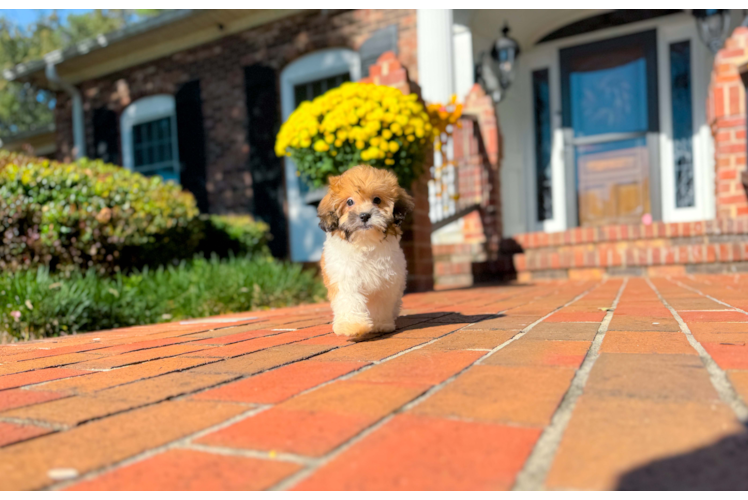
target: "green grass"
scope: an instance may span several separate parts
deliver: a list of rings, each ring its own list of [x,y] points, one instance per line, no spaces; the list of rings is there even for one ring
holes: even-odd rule
[[[51,274],[44,268],[0,275],[0,338],[9,336],[19,340],[178,320],[285,306],[324,300],[326,289],[312,271],[303,271],[300,265],[278,262],[266,257],[214,259],[199,258],[174,266],[106,277],[93,272],[83,273],[75,272],[65,276]]]

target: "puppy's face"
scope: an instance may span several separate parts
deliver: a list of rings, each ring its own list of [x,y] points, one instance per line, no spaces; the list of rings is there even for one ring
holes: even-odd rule
[[[368,240],[383,239],[387,234],[401,235],[400,225],[408,213],[413,210],[413,199],[397,184],[397,178],[392,172],[368,166],[361,165],[348,170],[340,176],[330,178],[329,191],[318,206],[318,214],[321,228],[349,241],[364,239]]]

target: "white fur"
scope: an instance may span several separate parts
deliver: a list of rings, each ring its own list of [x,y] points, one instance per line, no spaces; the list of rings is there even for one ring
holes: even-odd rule
[[[407,274],[405,257],[399,243],[400,236],[389,235],[385,238],[381,232],[374,230],[355,232],[349,241],[328,233],[323,250],[325,269],[331,284],[337,284],[338,291],[331,303],[334,315],[333,330],[337,333],[349,335],[351,325],[365,325],[369,332],[392,332],[395,328],[395,321],[400,312]]]

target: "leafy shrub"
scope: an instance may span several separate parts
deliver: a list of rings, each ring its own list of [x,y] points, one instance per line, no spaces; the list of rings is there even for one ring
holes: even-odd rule
[[[199,243],[199,235],[191,224],[198,214],[194,197],[173,183],[163,181],[158,177],[146,177],[123,168],[84,159],[72,164],[64,164],[41,159],[18,161],[19,157],[8,159],[5,153],[0,152],[4,165],[0,170],[0,233],[2,237],[0,248],[0,266],[4,269],[17,269],[44,265],[63,270],[95,268],[112,272],[148,262],[158,264],[166,256],[177,259],[189,256]]]
[[[216,254],[220,257],[227,257],[232,254],[237,256],[248,255],[270,255],[267,245],[269,226],[261,221],[255,221],[250,215],[211,215],[209,216],[201,216],[203,223],[201,239],[198,252],[207,256]]]
[[[85,273],[74,271],[66,276],[51,273],[45,268],[0,274],[0,332],[15,338],[24,339],[75,333],[232,313],[318,301],[325,298],[325,288],[311,270],[304,271],[300,265],[274,261],[268,257],[213,259],[198,259],[156,269],[146,269],[126,275],[102,276],[91,270]]]
[[[71,165],[0,151],[0,270],[30,269],[40,266],[67,272],[92,268],[104,273],[112,273],[179,262],[198,253],[221,256],[262,254],[266,249],[268,226],[247,216],[205,215],[199,216],[194,197],[178,185],[97,161],[81,160]]]

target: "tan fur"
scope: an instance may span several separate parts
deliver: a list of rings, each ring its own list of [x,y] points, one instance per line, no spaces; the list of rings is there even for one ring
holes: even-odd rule
[[[359,339],[372,333],[392,331],[400,309],[401,299],[405,285],[405,259],[399,244],[402,231],[400,226],[406,214],[414,208],[413,200],[399,184],[393,172],[366,166],[357,166],[330,180],[329,190],[318,207],[320,226],[328,234],[320,263],[323,278],[334,313],[333,331],[337,334]],[[369,219],[363,221],[362,216],[368,215]]]
[[[324,254],[323,254],[320,261],[321,274],[323,279],[323,285],[327,288],[328,294],[328,300],[330,301],[334,300],[338,292],[338,287],[336,283],[331,283],[329,275],[326,271],[325,260]]]

